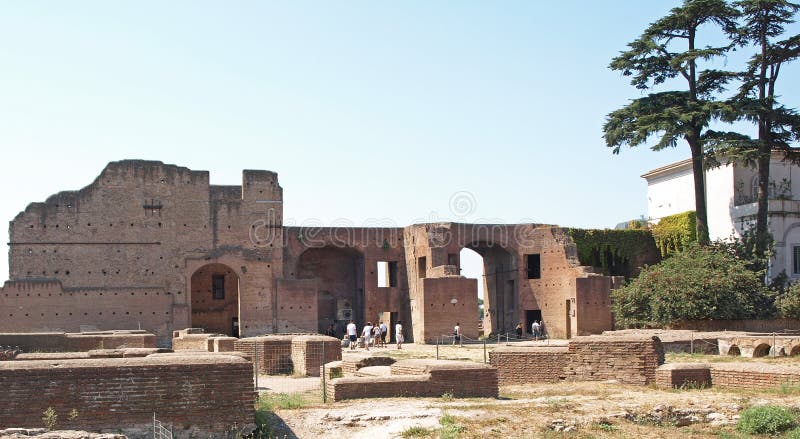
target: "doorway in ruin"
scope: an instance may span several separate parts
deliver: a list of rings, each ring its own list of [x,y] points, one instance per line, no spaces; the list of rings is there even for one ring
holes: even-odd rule
[[[204,329],[207,333],[218,333],[238,337],[239,333],[238,323],[239,291],[239,279],[236,273],[229,267],[223,264],[213,263],[202,266],[192,274],[190,286],[191,290],[191,326]]]
[[[343,334],[347,323],[352,319],[360,326],[364,323],[364,258],[362,253],[353,248],[330,247],[312,248],[307,250],[300,255],[296,272],[298,279],[317,279],[318,332],[324,333],[332,323],[336,334]]]
[[[465,246],[459,254],[460,266],[462,276],[478,279],[478,295],[483,301],[483,317],[482,322],[484,334],[514,334],[518,319],[517,271],[515,258],[510,252],[495,244],[483,242],[476,242]]]

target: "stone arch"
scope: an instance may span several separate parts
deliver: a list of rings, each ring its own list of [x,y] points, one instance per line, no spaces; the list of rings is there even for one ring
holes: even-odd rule
[[[727,355],[732,356],[741,356],[741,352],[739,347],[736,345],[731,345],[727,351]]]
[[[235,271],[227,265],[219,263],[211,263],[202,266],[193,272],[190,280],[191,302],[191,326],[201,328],[210,333],[219,333],[239,337],[239,331],[238,319],[239,313],[239,277]]]
[[[769,355],[771,348],[772,347],[768,344],[766,343],[762,343],[758,345],[754,348],[753,354],[753,358],[762,357]]]
[[[791,356],[795,356],[800,355],[800,344],[799,344],[792,347],[789,354]]]

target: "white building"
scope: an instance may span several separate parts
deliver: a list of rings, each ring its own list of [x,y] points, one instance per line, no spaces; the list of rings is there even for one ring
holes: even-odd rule
[[[743,165],[728,164],[705,172],[709,233],[712,240],[740,237],[742,232],[753,224],[757,210],[757,198],[758,178],[756,169]],[[769,228],[775,242],[775,254],[771,263],[770,276],[774,277],[784,270],[794,280],[800,279],[800,166],[782,162],[780,155],[773,155],[770,171],[770,185],[768,214]],[[642,176],[648,183],[648,216],[652,222],[657,222],[663,217],[695,209],[694,188],[691,160],[687,159],[650,171]]]

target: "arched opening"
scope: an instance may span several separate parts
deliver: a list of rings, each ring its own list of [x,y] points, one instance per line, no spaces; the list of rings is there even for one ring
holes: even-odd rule
[[[754,350],[753,354],[753,358],[762,357],[766,356],[769,354],[771,347],[769,344],[763,343],[757,346]]]
[[[795,345],[797,346],[793,346],[790,352],[790,356],[795,356],[800,355],[800,345]]]
[[[727,355],[732,356],[741,356],[741,352],[738,346],[736,345],[731,345],[729,349],[728,350]]]
[[[462,273],[465,277],[473,277],[478,279],[478,296],[483,299],[483,328],[484,334],[496,333],[514,333],[518,318],[518,305],[516,264],[513,255],[498,245],[482,242],[476,242],[466,245],[460,252],[460,258]]]
[[[223,264],[213,263],[204,266],[195,271],[191,277],[191,326],[201,328],[210,333],[219,333],[239,337],[238,317],[239,297],[239,279],[237,274],[229,267]]]
[[[298,279],[317,279],[317,287],[318,331],[322,333],[333,323],[335,329],[335,335],[342,336],[347,323],[352,319],[359,325],[364,324],[364,258],[362,253],[354,249],[334,247],[310,248],[299,256],[296,274]]]

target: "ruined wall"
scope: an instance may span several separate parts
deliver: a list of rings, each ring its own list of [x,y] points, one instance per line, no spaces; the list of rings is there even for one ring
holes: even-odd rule
[[[686,363],[684,364],[667,364],[659,367],[656,373],[656,383],[661,387],[669,388],[674,387],[680,388],[684,386],[703,387],[711,386],[715,387],[737,389],[762,390],[766,388],[777,388],[783,385],[800,385],[800,372],[796,368],[773,364],[755,363]]]
[[[576,381],[617,380],[626,384],[646,385],[655,382],[655,371],[658,366],[664,363],[664,352],[658,337],[587,336],[573,338],[569,344],[569,361],[564,369],[565,380]]]
[[[295,337],[291,335],[274,335],[268,336],[243,338],[235,341],[234,346],[235,351],[246,354],[253,362],[255,362],[260,373],[271,375],[276,374],[288,374],[292,373],[294,369],[292,359],[292,339]]]
[[[332,337],[322,336],[299,336],[292,339],[291,346],[291,353],[292,363],[294,367],[294,373],[306,376],[320,376],[320,365],[342,359],[341,342],[337,339]]]
[[[53,332],[47,333],[0,333],[0,346],[14,346],[19,348],[24,352],[85,352],[97,349],[142,348],[156,348],[156,337],[144,331],[132,331],[119,331],[76,333]]]
[[[348,319],[339,314],[347,301],[357,324],[378,320],[403,321],[407,340],[439,333],[450,334],[455,321],[461,322],[465,334],[471,337],[476,318],[469,313],[473,280],[430,282],[422,279],[459,279],[459,250],[470,247],[484,256],[486,290],[484,332],[512,332],[519,321],[529,328],[526,311],[540,312],[551,337],[563,337],[610,328],[604,297],[607,282],[598,280],[575,281],[593,276],[587,268],[578,266],[574,245],[562,228],[536,224],[508,225],[442,223],[414,225],[403,228],[362,227],[310,228],[283,227],[283,192],[275,172],[244,170],[240,187],[209,185],[209,173],[151,161],[129,160],[110,163],[93,183],[78,191],[57,193],[42,203],[32,203],[10,223],[10,280],[0,295],[0,304],[7,314],[0,321],[0,330],[79,330],[82,325],[102,329],[145,329],[158,335],[160,344],[169,344],[172,329],[201,326],[209,331],[247,337],[281,332],[324,331],[333,321],[341,332]],[[457,288],[462,306],[424,318],[422,303],[441,294],[453,296]],[[209,297],[209,272],[226,272],[226,298],[220,302]],[[392,284],[378,286],[378,261],[392,264]],[[527,262],[531,254],[541,259],[541,269],[532,277]],[[233,278],[238,281],[238,294],[234,296]]]
[[[441,277],[439,278],[427,278],[418,280],[424,285],[421,289],[420,299],[416,306],[420,307],[417,315],[425,324],[415,326],[414,339],[419,342],[423,341],[430,342],[441,336],[452,336],[455,324],[459,322],[463,335],[474,340],[478,338],[478,328],[476,324],[476,318],[478,314],[477,298],[477,280],[460,277]]]
[[[446,393],[460,398],[469,397],[498,397],[498,384],[496,371],[493,367],[478,363],[442,360],[401,360],[391,365],[391,376],[381,377],[347,377],[328,380],[326,386],[328,397],[335,401],[350,399],[385,397],[440,397]]]
[[[498,381],[500,385],[507,385],[537,383],[552,383],[565,379],[564,369],[569,360],[568,348],[564,346],[551,348],[543,347],[500,347],[489,353],[491,365],[497,368]]]
[[[576,278],[575,307],[575,323],[576,329],[573,334],[580,335],[598,334],[614,326],[611,315],[611,302],[610,293],[612,286],[612,278],[607,276],[591,276],[583,278]]]
[[[27,426],[41,425],[43,412],[51,406],[58,414],[59,427],[114,431],[133,429],[152,430],[153,413],[163,422],[173,425],[181,438],[195,431],[208,436],[218,436],[236,424],[241,427],[254,422],[254,396],[251,364],[237,356],[210,354],[198,355],[156,354],[142,358],[41,361],[9,361],[0,363],[0,427]],[[71,422],[68,415],[74,409],[79,415]]]

